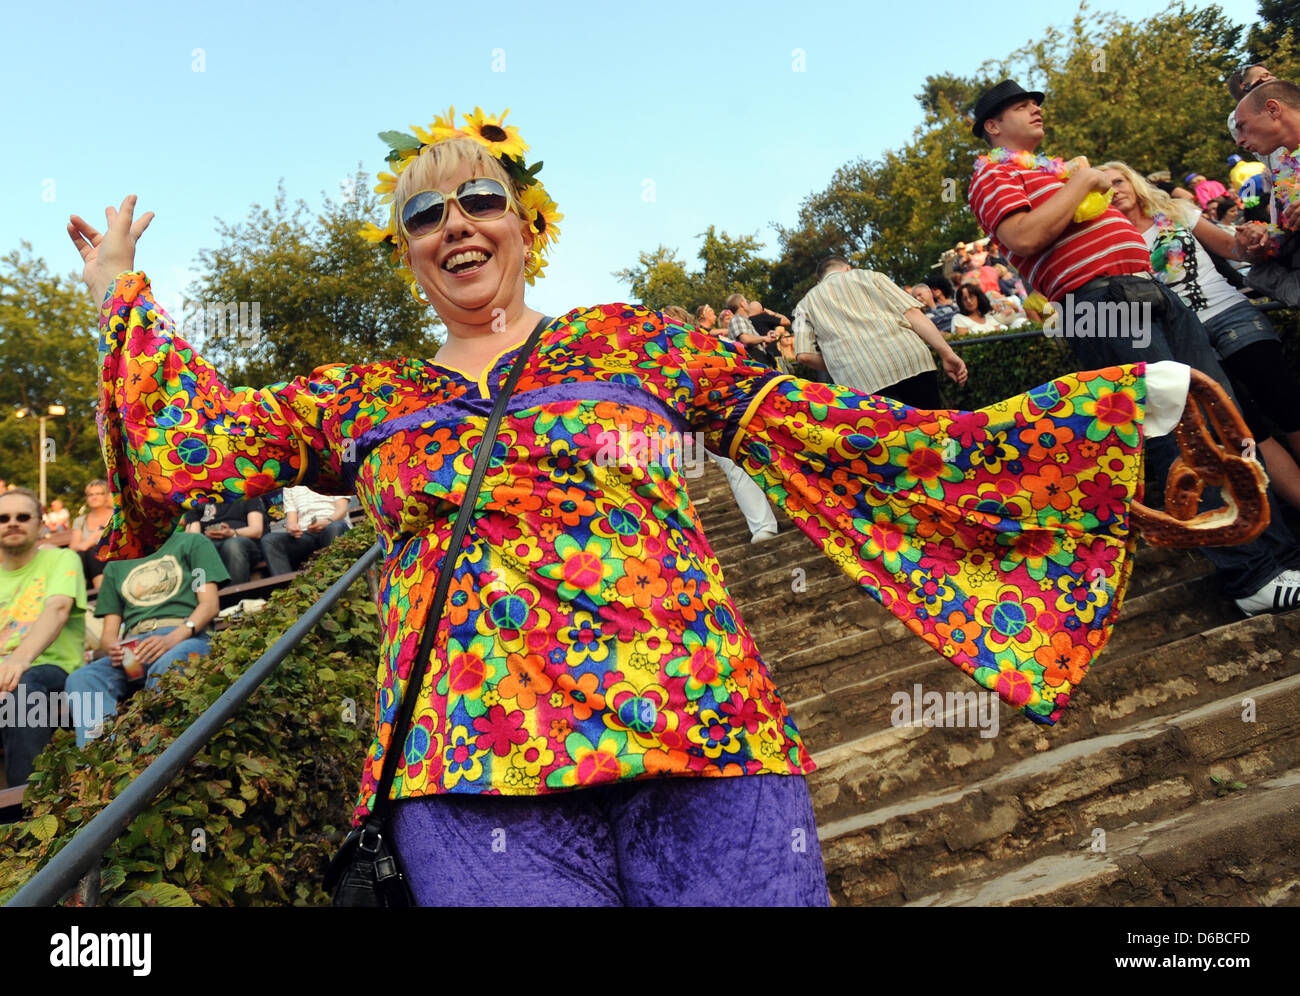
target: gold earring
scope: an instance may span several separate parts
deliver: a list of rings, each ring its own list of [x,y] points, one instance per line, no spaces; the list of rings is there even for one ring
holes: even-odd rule
[[[540,269],[540,255],[535,249],[530,249],[525,252],[524,275],[527,277],[535,276]]]

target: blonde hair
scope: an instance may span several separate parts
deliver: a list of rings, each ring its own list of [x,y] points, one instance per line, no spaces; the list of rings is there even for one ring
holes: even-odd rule
[[[1159,212],[1169,216],[1171,220],[1188,228],[1194,227],[1200,214],[1190,201],[1176,200],[1168,194],[1154,186],[1125,163],[1118,161],[1110,161],[1097,168],[1104,170],[1113,170],[1123,175],[1132,188],[1138,208],[1146,217],[1152,217]]]
[[[395,218],[399,235],[403,234],[399,223],[405,202],[410,196],[423,190],[436,189],[444,176],[465,167],[471,168],[474,175],[499,179],[511,196],[511,212],[522,218],[520,206],[520,192],[509,175],[496,158],[480,142],[467,138],[453,138],[428,146],[399,174],[394,192]]]

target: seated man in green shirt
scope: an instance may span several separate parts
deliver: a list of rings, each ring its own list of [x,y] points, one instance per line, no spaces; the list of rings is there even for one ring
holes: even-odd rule
[[[25,783],[33,770],[33,761],[50,740],[63,712],[62,692],[69,674],[82,664],[86,594],[84,576],[79,558],[70,550],[54,548],[37,549],[43,511],[36,495],[25,489],[15,489],[0,496],[0,739],[3,743],[6,780],[11,787]]]
[[[90,699],[92,693],[101,692],[105,707],[102,714],[73,717],[78,744],[83,746],[126,694],[135,680],[151,688],[163,672],[192,653],[207,654],[211,640],[206,628],[219,611],[218,586],[230,577],[211,540],[200,534],[185,532],[181,527],[155,554],[139,559],[109,562],[105,567],[95,615],[104,618],[103,647],[109,654],[89,663],[70,676],[67,685],[68,694],[81,693],[82,702]]]

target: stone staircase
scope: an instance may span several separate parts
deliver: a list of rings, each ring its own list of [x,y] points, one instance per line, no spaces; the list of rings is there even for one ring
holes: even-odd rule
[[[893,726],[891,697],[898,691],[972,691],[978,687],[861,591],[783,516],[778,538],[754,546],[721,472],[710,462],[703,476],[690,481],[691,494],[732,593],[820,769],[809,777],[832,898],[837,905],[1300,905],[1300,612],[1247,619],[1217,592],[1208,562],[1194,552],[1141,547],[1124,609],[1111,639],[1056,727],[1039,727],[1001,703],[995,728]]]

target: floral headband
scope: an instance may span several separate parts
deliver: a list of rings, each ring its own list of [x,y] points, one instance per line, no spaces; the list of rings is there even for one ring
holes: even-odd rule
[[[414,273],[405,265],[406,241],[397,223],[395,193],[398,177],[424,149],[446,140],[458,138],[475,140],[495,157],[519,190],[518,198],[533,235],[524,274],[531,286],[546,266],[545,255],[559,234],[557,224],[563,217],[536,176],[544,163],[527,164],[523,157],[529,146],[519,137],[517,128],[503,123],[510,109],[498,116],[487,115],[477,106],[472,114],[463,114],[464,127],[455,127],[455,110],[452,106],[445,118],[438,115],[428,129],[412,126],[410,134],[398,131],[384,131],[378,135],[390,148],[385,160],[395,168],[395,173],[379,172],[375,192],[380,195],[380,203],[390,205],[387,227],[382,228],[367,222],[361,232],[368,242],[388,248],[390,265],[401,270],[416,299],[424,303]]]

